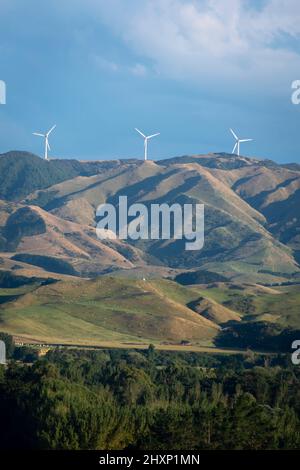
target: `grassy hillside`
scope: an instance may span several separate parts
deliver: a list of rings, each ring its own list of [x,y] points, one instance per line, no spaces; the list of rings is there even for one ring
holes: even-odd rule
[[[300,305],[300,293],[297,285],[273,288],[251,285],[241,285],[225,283],[217,283],[205,286],[201,285],[183,286],[173,281],[161,280],[144,281],[104,276],[93,280],[66,280],[41,286],[37,283],[22,287],[0,289],[0,331],[7,332],[25,340],[61,344],[98,346],[103,345],[117,346],[134,345],[140,346],[151,343],[162,346],[167,345],[179,346],[183,343],[189,342],[194,347],[203,347],[221,345],[218,341],[221,333],[233,327],[233,340],[235,329],[254,333],[263,327],[265,332],[275,330],[279,333],[285,328],[300,329],[299,309]],[[226,343],[226,347],[231,347],[231,343]]]
[[[268,229],[281,241],[293,248],[298,256],[300,249],[299,226],[299,216],[298,218],[300,199],[300,174],[297,165],[292,165],[267,167],[263,166],[257,167],[256,165],[225,173],[220,172],[220,177],[228,182],[234,190],[239,195],[266,218]]]
[[[217,325],[189,308],[187,304],[198,297],[196,293],[171,281],[137,281],[104,277],[89,281],[80,280],[69,282],[59,282],[55,284],[40,287],[19,297],[11,302],[0,305],[0,330],[24,337],[50,342],[76,344],[99,344],[103,341],[128,342],[164,342],[179,343],[185,340],[191,341],[196,344],[209,345],[220,329]]]
[[[221,283],[206,289],[201,286],[199,287],[193,286],[193,291],[198,293],[198,294],[214,301],[233,311],[240,313],[244,321],[264,321],[276,323],[283,327],[300,328],[300,289],[299,285],[268,288],[252,285],[245,285],[223,284]]]

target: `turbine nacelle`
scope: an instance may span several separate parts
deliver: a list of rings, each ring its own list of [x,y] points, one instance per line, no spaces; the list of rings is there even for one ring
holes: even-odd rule
[[[159,133],[158,133],[151,135],[147,136],[143,133],[137,128],[134,129],[144,138],[144,159],[146,162],[148,155],[147,156],[148,150],[148,140],[161,134]]]
[[[239,139],[239,138],[234,131],[230,128],[230,132],[231,132],[233,136],[236,141],[234,147],[232,151],[232,154],[234,154],[237,148],[237,155],[240,156],[240,145],[241,143],[253,141],[253,139]]]

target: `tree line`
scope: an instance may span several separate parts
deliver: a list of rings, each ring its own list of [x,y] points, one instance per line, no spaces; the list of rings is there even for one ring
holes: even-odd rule
[[[291,365],[289,358],[282,355],[272,356],[254,354],[229,356],[189,353],[159,352],[152,347],[145,351],[115,350],[91,351],[57,349],[49,352],[46,357],[29,364],[19,361],[12,360],[6,368],[0,368],[0,448],[65,449],[145,449],[165,450],[172,449],[295,449],[300,447],[300,369]]]

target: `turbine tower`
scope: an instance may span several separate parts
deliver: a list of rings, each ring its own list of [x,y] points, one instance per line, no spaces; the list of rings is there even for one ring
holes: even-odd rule
[[[252,139],[239,139],[238,137],[232,129],[230,129],[231,132],[233,136],[236,141],[233,149],[232,154],[234,154],[237,147],[237,155],[240,156],[240,143],[249,142],[254,140]]]
[[[54,125],[48,132],[44,134],[40,133],[33,133],[33,135],[39,136],[44,138],[45,140],[45,157],[44,155],[45,160],[49,160],[48,155],[48,150],[51,150],[48,139],[51,132],[55,129],[56,125]]]
[[[144,160],[146,161],[148,157],[148,140],[161,134],[159,133],[158,133],[148,136],[144,135],[139,129],[135,128],[135,129],[144,139]]]

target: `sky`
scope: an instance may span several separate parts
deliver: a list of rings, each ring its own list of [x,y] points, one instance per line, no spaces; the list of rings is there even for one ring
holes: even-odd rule
[[[12,150],[25,150],[43,156],[43,141],[32,132],[45,132],[56,123],[57,127],[50,136],[51,156],[59,158],[100,159],[143,157],[143,140],[133,129],[137,127],[147,134],[162,133],[149,143],[149,159],[157,159],[190,154],[202,154],[210,152],[231,152],[234,144],[229,128],[233,128],[240,138],[251,138],[255,140],[241,147],[241,153],[248,156],[273,159],[278,162],[300,162],[300,105],[292,104],[292,82],[300,79],[300,0],[182,0],[29,0],[0,0],[0,79],[6,82],[6,104],[0,104],[0,153]]]

